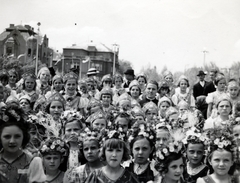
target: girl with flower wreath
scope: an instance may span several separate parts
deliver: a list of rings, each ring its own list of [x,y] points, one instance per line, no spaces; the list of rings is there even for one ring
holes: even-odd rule
[[[106,165],[104,166],[100,169],[94,170],[88,177],[85,182],[86,183],[124,183],[139,183],[139,182],[132,173],[127,170],[121,166],[122,162],[127,160],[130,158],[129,154],[129,150],[127,147],[126,143],[124,142],[124,138],[125,136],[115,130],[107,132],[106,133],[102,140],[102,147],[100,152],[100,156],[101,160],[106,162]]]
[[[117,129],[120,128],[122,128],[123,132],[127,134],[127,133],[131,127],[132,126],[132,122],[131,117],[127,112],[119,112],[116,116],[114,120],[114,124],[116,125]]]
[[[153,166],[151,163],[155,149],[155,134],[154,130],[149,128],[146,123],[140,123],[139,121],[139,125],[135,124],[134,123],[134,127],[130,133],[132,133],[131,134],[129,138],[130,147],[133,158],[133,160],[128,166],[126,162],[125,165],[126,169],[133,173],[138,180],[139,182],[143,182],[154,181],[155,174]]]
[[[233,175],[235,168],[234,162],[235,162],[234,152],[236,151],[236,145],[233,140],[231,133],[233,133],[227,128],[223,129],[215,129],[209,130],[207,134],[209,138],[208,157],[208,161],[211,167],[210,168],[210,174],[202,178],[197,178],[197,183],[238,183],[239,181],[239,175]]]
[[[75,168],[70,171],[66,171],[64,179],[64,183],[84,183],[93,170],[102,168],[104,166],[104,162],[100,161],[99,155],[100,151],[100,140],[101,136],[95,131],[88,128],[87,128],[81,133],[81,137],[82,149],[85,160],[86,158],[87,163]]]
[[[82,130],[84,126],[84,121],[82,116],[79,112],[70,110],[67,110],[63,112],[61,116],[62,125],[62,138],[69,146],[69,156],[67,162],[67,169],[70,169],[78,166],[85,162],[82,158],[83,155],[82,154],[80,151],[80,144],[79,137]]]
[[[165,121],[166,116],[166,112],[169,107],[172,106],[172,103],[171,99],[167,98],[169,97],[164,96],[160,98],[158,104],[159,111],[158,114],[159,112],[159,117],[160,119],[164,119]]]
[[[30,165],[32,169],[30,174],[29,175],[29,182],[39,182],[40,180],[32,180],[36,177],[39,177],[37,174],[43,174],[40,177],[45,178],[45,180],[41,180],[41,182],[44,183],[63,183],[64,172],[60,170],[60,166],[64,161],[64,159],[68,152],[68,148],[64,141],[58,138],[57,138],[52,137],[43,142],[43,144],[39,149],[41,156],[41,160],[36,162],[34,161],[35,157]],[[34,171],[36,165],[37,166],[39,167],[38,163],[43,164],[44,173],[40,170],[38,170]],[[38,159],[39,157],[35,158]]]
[[[168,145],[168,146],[162,149],[158,149],[156,152],[156,159],[155,168],[158,172],[159,174],[155,180],[156,183],[186,183],[186,182],[183,175],[185,166],[185,158],[183,154],[184,152],[184,147],[180,139],[184,138],[183,137],[183,134],[174,132],[176,134],[172,134],[173,138],[171,142]]]
[[[188,161],[186,167],[186,173],[187,173],[185,178],[187,183],[196,183],[196,181],[199,177],[203,177],[207,175],[209,169],[207,165],[204,163],[205,157],[205,150],[207,139],[205,135],[204,137],[204,134],[200,132],[200,130],[194,127],[193,127],[187,131],[185,139],[183,141],[186,146],[186,152]]]
[[[63,92],[64,88],[63,79],[61,75],[55,75],[52,79],[52,84],[51,91],[48,91],[45,95],[46,99],[50,98],[49,97],[57,92],[58,93]]]

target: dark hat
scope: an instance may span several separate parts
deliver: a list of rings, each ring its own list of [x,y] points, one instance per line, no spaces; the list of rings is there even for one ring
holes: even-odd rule
[[[207,75],[202,71],[203,70],[199,71],[198,75],[196,76]]]
[[[128,69],[123,73],[126,75],[130,75],[134,76],[134,70],[130,68]]]

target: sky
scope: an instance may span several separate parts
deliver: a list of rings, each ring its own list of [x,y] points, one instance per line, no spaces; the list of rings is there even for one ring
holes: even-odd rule
[[[40,31],[42,35],[46,34],[49,39],[49,46],[61,52],[64,47],[68,47],[74,44],[80,45],[89,43],[91,40],[94,43],[102,43],[112,49],[114,44],[119,44],[119,59],[123,59],[131,62],[136,73],[139,73],[144,68],[157,66],[156,67],[159,72],[165,65],[171,72],[182,71],[190,67],[196,66],[200,67],[205,63],[215,62],[221,68],[229,67],[231,63],[240,61],[240,0],[232,0],[228,1],[224,0],[40,0],[25,0],[21,1],[17,0],[1,0],[1,8],[0,15],[1,19],[0,30],[2,32],[11,24],[27,24],[33,27],[37,31],[37,23],[41,22]],[[204,50],[207,51],[204,62]]]

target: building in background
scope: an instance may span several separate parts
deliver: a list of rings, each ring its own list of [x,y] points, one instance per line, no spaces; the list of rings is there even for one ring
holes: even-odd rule
[[[18,25],[10,24],[9,28],[4,29],[6,30],[0,34],[0,57],[11,57],[18,58],[19,61],[26,64],[32,64],[34,65],[36,57],[37,43],[37,39],[39,40],[38,43],[38,58],[41,63],[46,65],[49,66],[51,65],[53,53],[53,49],[49,48],[49,40],[46,35],[42,36],[40,35],[36,32],[33,30],[35,29],[28,25]]]
[[[81,78],[85,77],[87,72],[89,68],[96,68],[99,72],[98,76],[100,78],[106,74],[112,74],[113,72],[113,67],[114,57],[115,55],[115,63],[116,69],[117,71],[119,67],[118,58],[118,50],[114,53],[114,51],[103,44],[102,43],[96,44],[95,44],[91,42],[91,43],[80,45],[73,44],[72,46],[64,48],[63,49],[62,57],[61,58],[57,60],[53,60],[55,69],[61,72],[67,73],[70,69],[74,68],[78,71],[80,78]]]

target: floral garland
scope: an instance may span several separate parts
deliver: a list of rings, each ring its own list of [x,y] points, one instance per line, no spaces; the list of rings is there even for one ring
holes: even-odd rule
[[[100,141],[101,139],[101,133],[97,132],[99,131],[93,130],[91,129],[87,127],[88,128],[83,129],[85,130],[81,132],[83,133],[80,133],[80,137],[77,139],[81,142],[83,142],[89,140],[95,140]]]
[[[208,147],[207,149],[207,153],[210,154],[213,150],[220,149],[224,149],[233,152],[235,151],[237,146],[236,145],[234,139],[233,141],[233,137],[232,132],[230,128],[220,129],[222,128],[214,128],[216,129],[211,129],[207,131],[207,134],[206,134],[209,139],[206,143],[207,143]]]
[[[106,140],[111,139],[119,139],[123,141],[126,141],[127,137],[127,135],[123,132],[122,128],[117,129],[119,130],[112,130],[106,129],[103,131],[102,132],[102,139],[100,143],[102,145]]]
[[[79,112],[75,110],[67,110],[63,112],[62,113],[60,117],[61,120],[63,124],[63,126],[70,121],[75,120],[73,119],[79,120],[83,119],[83,117],[80,112]]]
[[[147,123],[144,121],[136,121],[135,123],[129,131],[128,136],[129,136],[128,141],[129,143],[133,142],[131,141],[138,136],[142,136],[149,139],[155,143],[156,135],[155,131],[151,126],[151,124]]]
[[[200,130],[195,127],[193,127],[186,132],[186,136],[183,140],[182,142],[186,145],[186,144],[191,143],[204,143],[202,144],[206,145],[208,144],[208,140],[209,140],[205,133],[201,133]]]
[[[42,146],[41,145],[40,152],[41,154],[45,154],[51,152],[59,152],[63,155],[66,155],[68,151],[68,147],[64,141],[59,138],[51,138],[47,140],[46,140]]]

